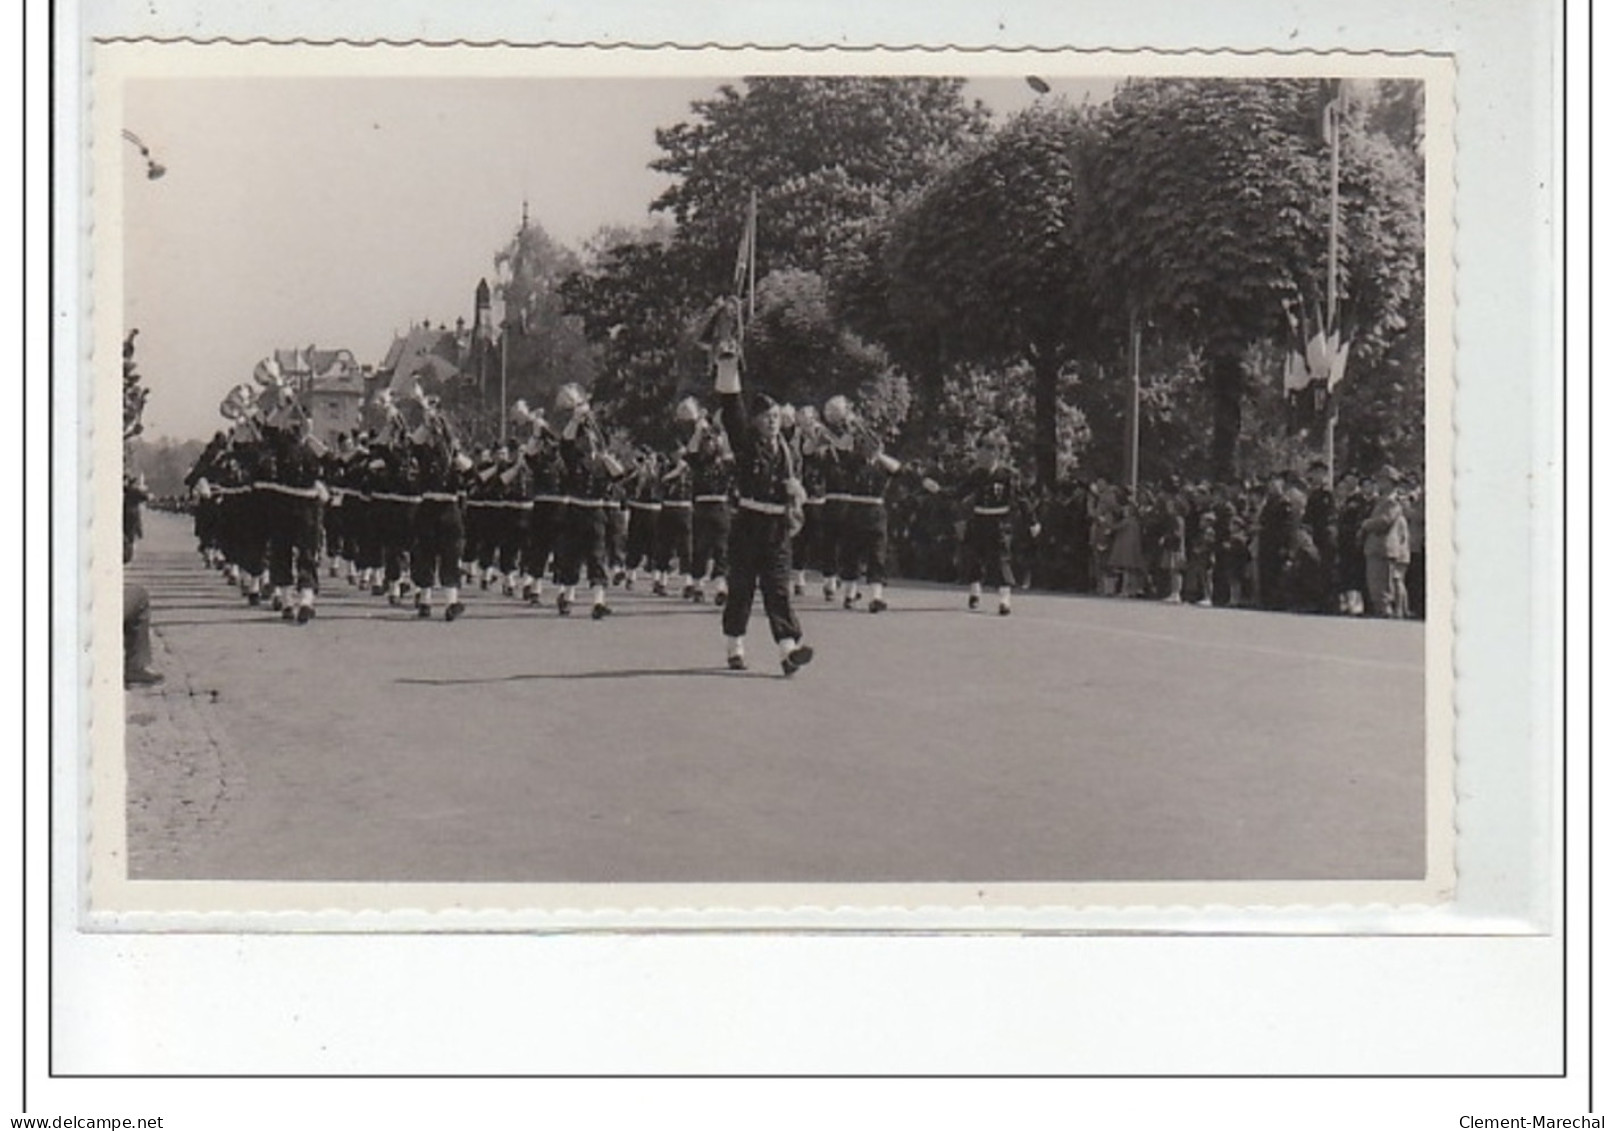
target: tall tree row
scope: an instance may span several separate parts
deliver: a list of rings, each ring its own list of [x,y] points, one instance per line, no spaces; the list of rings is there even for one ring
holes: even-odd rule
[[[1272,407],[1295,312],[1322,312],[1328,248],[1330,147],[1321,127],[1324,101],[1339,89],[1314,79],[1129,81],[1098,108],[1048,99],[994,127],[957,79],[755,78],[692,105],[689,119],[658,131],[656,168],[674,179],[651,207],[666,220],[647,229],[604,235],[551,291],[599,354],[596,398],[618,423],[654,436],[666,429],[669,406],[704,378],[690,332],[703,307],[730,286],[748,197],[758,196],[757,311],[746,348],[755,378],[787,398],[816,401],[838,390],[905,411],[911,445],[936,444],[954,420],[992,420],[984,405],[1030,405],[1030,437],[1015,437],[1045,483],[1117,421],[1132,329],[1139,328],[1152,378],[1144,395],[1145,443],[1171,446],[1183,473],[1233,477],[1247,463],[1274,457],[1248,437],[1284,430]],[[1342,445],[1356,463],[1422,452],[1423,332],[1423,113],[1419,83],[1368,83],[1347,88],[1341,109],[1339,297],[1353,352],[1340,394]],[[1021,410],[1002,410],[1003,423],[1024,427]],[[1143,465],[1154,469],[1167,457],[1150,450]]]

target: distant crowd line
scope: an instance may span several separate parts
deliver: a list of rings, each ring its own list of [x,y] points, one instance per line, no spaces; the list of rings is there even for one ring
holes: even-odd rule
[[[1235,484],[1175,480],[1133,491],[1101,477],[1072,480],[1053,492],[1036,492],[1027,516],[1041,527],[1036,539],[1024,528],[1015,539],[1014,570],[1022,587],[1189,604],[1319,614],[1423,619],[1426,611],[1424,493],[1417,480],[1389,467],[1367,476],[1346,473],[1331,487],[1321,462],[1302,475],[1291,471]],[[892,499],[891,571],[894,576],[953,584],[961,578],[965,509],[949,496],[917,491]],[[196,502],[189,494],[150,498],[152,508],[190,514]]]
[[[1042,528],[1039,538],[1016,538],[1015,570],[1023,586],[1196,605],[1340,615],[1422,619],[1426,611],[1424,492],[1418,480],[1388,466],[1366,476],[1346,473],[1331,485],[1321,460],[1305,472],[1283,471],[1264,479],[1228,484],[1173,479],[1134,491],[1100,477],[1072,480],[1049,492],[1035,492],[1033,509]],[[895,572],[905,577],[946,582],[957,579],[960,515],[946,497],[914,493],[894,504]]]

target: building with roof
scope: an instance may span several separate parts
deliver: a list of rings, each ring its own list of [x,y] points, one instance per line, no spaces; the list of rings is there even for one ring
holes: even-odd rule
[[[429,394],[440,395],[444,386],[451,381],[466,375],[472,352],[470,335],[466,334],[463,318],[454,331],[441,324],[435,327],[428,322],[412,325],[407,332],[396,336],[382,361],[376,368],[372,389],[373,394],[389,388],[397,399],[407,397],[417,382]]]
[[[276,349],[272,355],[283,378],[291,384],[303,409],[309,415],[312,433],[326,444],[333,444],[340,434],[360,428],[361,407],[365,397],[365,372],[348,349],[323,349],[310,345],[302,348]]]

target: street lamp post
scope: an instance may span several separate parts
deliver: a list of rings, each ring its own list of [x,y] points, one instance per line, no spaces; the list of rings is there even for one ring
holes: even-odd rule
[[[1124,470],[1130,492],[1136,497],[1138,488],[1140,456],[1141,379],[1142,328],[1137,308],[1135,304],[1129,311],[1129,379],[1130,385],[1124,434]],[[1038,75],[1026,75],[1024,80],[1040,99],[1052,91],[1050,84]]]
[[[500,341],[500,402],[499,433],[501,446],[508,442],[508,419],[507,396],[508,366],[508,341],[510,329],[510,321],[507,313],[503,323]]]
[[[124,129],[121,131],[123,139],[134,146],[145,160],[147,165],[147,179],[152,180],[160,179],[166,172],[166,168],[155,160],[146,144],[131,130]]]
[[[1135,499],[1138,491],[1141,390],[1141,329],[1136,311],[1130,315],[1130,394],[1128,403],[1127,462],[1126,470],[1130,492]]]
[[[1326,287],[1326,341],[1331,341],[1338,332],[1337,312],[1338,290],[1340,143],[1340,109],[1341,87],[1337,80],[1332,99],[1326,110],[1331,153],[1330,160],[1330,201]],[[1333,390],[1326,385],[1326,412],[1324,432],[1325,460],[1329,485],[1334,484],[1336,411]]]

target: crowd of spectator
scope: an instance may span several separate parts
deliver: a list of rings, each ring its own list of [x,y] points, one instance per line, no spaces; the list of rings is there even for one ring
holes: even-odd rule
[[[1198,605],[1341,615],[1423,619],[1426,610],[1424,502],[1421,484],[1388,466],[1367,477],[1346,473],[1330,488],[1325,467],[1317,462],[1304,473],[1288,471],[1235,484],[1171,480],[1134,491],[1101,477],[1071,480],[1037,496],[1033,511],[1040,529],[1038,538],[1022,528],[1015,539],[1015,572],[1026,587]],[[950,496],[915,492],[891,501],[891,569],[897,576],[948,583],[958,582],[965,512]],[[189,499],[145,499],[155,509],[188,510]],[[126,533],[138,539],[138,510],[126,510]]]
[[[1366,477],[1347,473],[1331,486],[1321,461],[1303,472],[1282,471],[1262,481],[1222,484],[1173,480],[1132,490],[1099,477],[1068,482],[1040,494],[1035,509],[1041,530],[1037,539],[1024,529],[1016,540],[1018,575],[1026,586],[1203,606],[1244,607],[1307,613],[1423,619],[1425,608],[1423,488],[1389,466]],[[946,582],[956,581],[963,516],[946,496],[913,495],[893,504],[895,568],[902,576]]]

